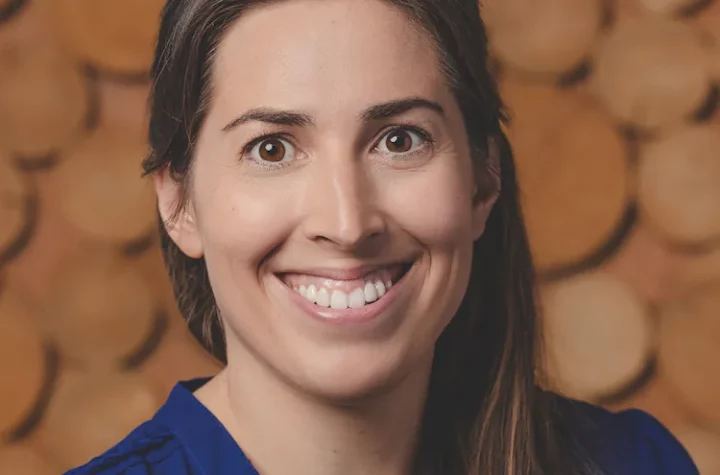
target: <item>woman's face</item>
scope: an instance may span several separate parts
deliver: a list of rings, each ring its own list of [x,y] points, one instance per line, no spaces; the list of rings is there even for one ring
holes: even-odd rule
[[[438,57],[428,37],[411,24],[403,12],[385,2],[360,0],[298,0],[271,4],[249,10],[231,27],[221,44],[214,64],[212,102],[197,143],[186,209],[169,233],[187,255],[206,258],[210,280],[226,328],[230,366],[253,360],[282,380],[318,396],[339,400],[364,396],[397,382],[414,371],[428,371],[436,340],[457,310],[468,286],[473,241],[481,235],[492,203],[474,203],[475,182],[462,115],[440,69]],[[162,212],[171,209],[179,189],[162,176],[157,181]]]

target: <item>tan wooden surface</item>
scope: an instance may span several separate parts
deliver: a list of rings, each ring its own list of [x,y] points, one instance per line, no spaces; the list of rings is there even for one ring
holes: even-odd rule
[[[638,0],[639,4],[651,12],[672,16],[683,10],[698,4],[699,0]]]
[[[153,231],[156,220],[155,196],[151,181],[141,177],[142,171],[140,163],[147,154],[148,148],[142,135],[135,131],[126,132],[119,128],[101,127],[62,155],[61,164],[54,172],[52,185],[56,198],[61,204],[63,214],[70,223],[82,231],[105,241],[121,244],[140,239]]]
[[[720,82],[720,2],[714,1],[694,19],[692,19],[692,23],[696,28],[703,39],[705,43],[710,70],[713,77],[716,82]]]
[[[47,376],[46,354],[42,335],[32,308],[21,293],[5,284],[0,290],[0,359],[3,363],[0,373],[0,397],[2,401],[0,405],[0,437],[7,437],[27,418],[37,401]]]
[[[503,80],[501,88],[511,117],[510,139],[515,151],[520,191],[530,240],[537,266],[542,270],[557,268],[581,261],[601,247],[612,235],[619,225],[627,206],[630,187],[625,143],[611,120],[586,93],[560,91],[549,86],[530,84],[510,78]]]
[[[118,257],[113,250],[100,247],[96,250],[87,248],[81,253],[71,255],[56,268],[53,287],[43,311],[43,324],[54,338],[63,354],[71,361],[83,367],[113,367],[118,365],[141,346],[152,330],[158,307],[157,303],[141,273],[131,265]]]
[[[660,315],[660,326],[659,365],[671,384],[672,391],[683,405],[692,412],[697,420],[720,429],[720,378],[716,377],[720,372],[720,302],[720,282],[705,284],[681,297],[668,302],[662,308]]]
[[[0,473],[11,475],[57,475],[59,470],[55,467],[35,450],[29,447],[23,446],[12,446],[10,447],[0,448]]]
[[[85,83],[79,69],[62,56],[60,52],[43,42],[0,42],[0,140],[5,149],[29,158],[40,157],[59,150],[71,143],[80,134],[89,107]]]
[[[706,245],[720,242],[720,126],[706,125],[678,129],[648,143],[642,150],[639,169],[639,202],[641,210],[649,225],[655,228],[668,239],[679,244],[694,245]]]
[[[552,76],[562,74],[577,68],[589,55],[596,39],[602,22],[602,5],[600,0],[588,0],[580,2],[573,0],[548,0],[541,2],[533,0],[506,0],[502,1],[486,1],[484,10],[485,18],[492,41],[492,48],[495,54],[508,66],[519,71],[539,75]]]
[[[30,183],[12,164],[9,154],[0,155],[0,253],[17,239],[30,218],[28,211],[28,200],[31,196]]]
[[[634,295],[631,289],[607,274],[597,273],[583,275],[544,287],[542,295],[542,309],[548,346],[547,357],[552,376],[567,395],[582,399],[591,399],[618,391],[635,379],[647,365],[653,345],[651,326],[647,307]]]
[[[152,386],[139,375],[127,373],[77,373],[66,371],[59,384],[54,398],[36,437],[37,444],[53,463],[63,470],[85,463],[98,454],[103,452],[118,442],[134,428],[150,418],[160,405]]]
[[[151,63],[156,35],[157,24],[164,0],[124,0],[120,2],[109,0],[43,0],[51,10],[52,25],[66,46],[77,58],[90,64],[116,72],[136,73],[147,71]]]
[[[655,15],[645,15],[620,20],[602,42],[595,55],[595,69],[592,81],[598,96],[618,120],[645,129],[656,129],[672,126],[691,116],[702,104],[709,92],[711,80],[707,65],[705,53],[697,36],[688,24]]]

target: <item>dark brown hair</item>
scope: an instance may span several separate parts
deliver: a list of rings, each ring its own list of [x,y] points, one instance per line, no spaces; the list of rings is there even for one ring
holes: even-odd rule
[[[449,83],[461,108],[480,181],[490,172],[487,160],[489,139],[495,139],[501,147],[501,191],[482,238],[475,243],[470,285],[459,311],[438,341],[415,473],[434,475],[482,475],[591,474],[589,464],[569,430],[568,417],[556,409],[557,398],[539,389],[539,331],[535,307],[532,263],[518,200],[512,154],[501,128],[504,118],[502,105],[487,66],[487,39],[476,0],[386,0],[402,10],[434,40]],[[146,174],[169,170],[172,177],[186,187],[192,171],[193,149],[212,96],[211,71],[215,54],[223,35],[244,10],[269,0],[168,0],[163,14],[156,55],[152,70],[153,87],[151,99],[149,135],[151,154],[143,164]],[[173,243],[161,222],[162,247],[180,310],[195,335],[220,361],[225,361],[224,335],[203,259],[190,259]]]

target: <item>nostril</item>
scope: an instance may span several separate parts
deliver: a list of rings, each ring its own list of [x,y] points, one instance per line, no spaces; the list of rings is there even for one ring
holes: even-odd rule
[[[312,241],[320,245],[360,254],[377,254],[385,241],[384,237],[387,234],[382,230],[375,230],[368,232],[361,228],[343,229],[339,230],[335,233],[319,233],[311,237]]]

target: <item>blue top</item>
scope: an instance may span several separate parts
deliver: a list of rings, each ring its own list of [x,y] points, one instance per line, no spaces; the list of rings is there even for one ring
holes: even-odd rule
[[[248,459],[221,423],[192,393],[208,380],[198,379],[177,384],[166,401],[153,418],[136,429],[112,449],[81,467],[69,471],[64,475],[259,475]],[[613,413],[599,407],[581,403],[582,410],[589,416],[602,442],[602,454],[595,454],[596,460],[609,475],[698,475],[698,471],[686,451],[667,429],[648,413],[635,409]]]

